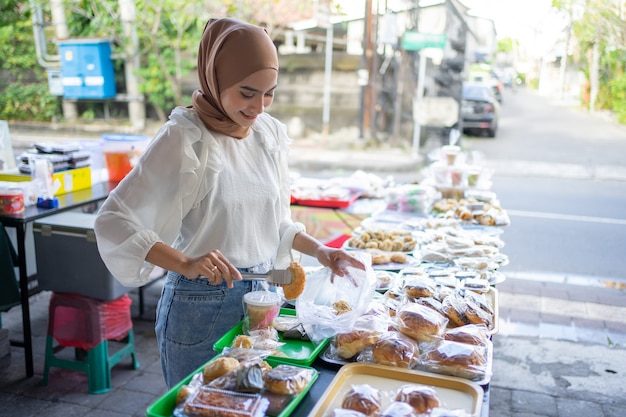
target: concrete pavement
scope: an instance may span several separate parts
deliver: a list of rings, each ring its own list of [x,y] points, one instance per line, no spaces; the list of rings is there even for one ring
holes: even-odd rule
[[[569,416],[614,417],[626,415],[626,292],[618,283],[598,282],[570,282],[564,278],[546,281],[522,272],[508,274],[503,267],[507,280],[498,285],[500,310],[499,333],[494,336],[493,376],[489,387],[490,415],[494,417]],[[35,356],[35,377],[25,379],[22,348],[12,347],[10,356],[0,368],[0,416],[95,416],[99,417],[144,416],[146,407],[166,391],[162,381],[152,326],[159,285],[146,289],[146,316],[134,320],[138,358],[142,367],[133,371],[126,362],[114,368],[111,392],[101,395],[87,394],[86,379],[82,374],[64,370],[53,370],[48,387],[39,386],[43,370],[43,356],[49,292],[31,298]],[[324,144],[314,139],[294,142],[291,155],[292,169],[350,172],[358,168],[373,172],[399,172],[406,176],[416,173],[425,161],[406,152],[392,149],[364,150],[353,144]],[[97,140],[101,132],[46,134],[12,128],[11,133],[16,149],[27,147],[33,140],[70,140],[77,137]],[[550,165],[519,163],[526,171],[515,170],[516,163],[494,161],[492,167],[507,175],[551,174]],[[21,330],[21,315],[18,307],[2,315],[3,327],[8,328],[13,336],[19,338]],[[613,166],[591,171],[571,166],[572,175],[598,176],[601,171],[626,180],[624,172]],[[134,309],[137,305],[137,294],[131,292]]]

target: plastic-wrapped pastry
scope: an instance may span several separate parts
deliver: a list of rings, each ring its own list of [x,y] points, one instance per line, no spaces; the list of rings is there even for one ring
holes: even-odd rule
[[[494,310],[492,305],[487,299],[484,294],[482,294],[472,291],[465,291],[465,298],[470,300],[478,305],[482,309],[486,312],[493,316],[494,314]]]
[[[206,364],[203,368],[203,375],[204,383],[207,384],[212,381],[237,369],[240,367],[240,363],[237,359],[230,357],[225,357],[221,356],[223,357],[218,357],[212,361]]]
[[[213,389],[202,385],[184,404],[183,411],[187,416],[227,417],[231,416],[252,417],[264,417],[270,402],[258,394],[254,394],[240,393]]]
[[[408,337],[398,332],[390,332],[383,335],[379,341],[372,347],[372,361],[378,364],[403,368],[412,368],[416,364],[419,354],[419,349],[417,343]]]
[[[368,416],[375,416],[379,414],[382,406],[382,395],[380,390],[368,384],[353,384],[342,400],[342,408],[356,410]]]
[[[266,372],[263,376],[266,390],[272,393],[282,395],[294,395],[298,394],[304,390],[312,379],[314,375],[315,370],[311,368],[306,368],[285,364],[281,364]]]
[[[470,323],[468,319],[465,314],[466,306],[466,301],[461,295],[457,293],[453,293],[445,298],[442,303],[442,308],[449,320],[451,325],[452,324],[455,326],[460,326],[465,325]]]
[[[475,380],[483,379],[486,375],[487,367],[487,354],[490,344],[487,347],[446,340],[442,340],[430,349],[426,350],[420,358],[420,363],[427,371]]]
[[[407,384],[400,387],[397,391],[395,401],[405,402],[411,405],[417,414],[423,414],[428,412],[433,408],[440,406],[440,401],[435,390],[431,387],[422,385],[412,384]]]
[[[380,417],[417,417],[414,410],[412,406],[405,402],[395,401],[389,404],[380,414]]]
[[[423,297],[416,300],[415,301],[416,303],[424,305],[428,307],[441,314],[443,314],[442,303],[436,299],[432,297]]]
[[[471,324],[453,328],[447,329],[444,334],[444,339],[447,340],[476,345],[487,346],[489,339],[488,328],[484,325]]]
[[[426,277],[418,277],[410,276],[405,279],[404,286],[404,290],[407,296],[413,299],[416,299],[422,297],[432,297],[436,292],[436,287],[431,279]]]
[[[415,340],[424,341],[431,341],[440,338],[449,320],[441,314],[426,306],[414,303],[407,303],[397,312],[397,322],[399,331]]]
[[[256,393],[260,392],[264,389],[263,370],[260,364],[256,364],[248,366],[242,366],[236,370],[236,391],[239,392]]]

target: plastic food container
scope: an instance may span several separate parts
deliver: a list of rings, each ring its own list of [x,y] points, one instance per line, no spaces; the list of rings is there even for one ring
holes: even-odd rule
[[[23,190],[9,189],[0,189],[0,212],[2,213],[15,214],[23,212],[25,208],[24,195]]]
[[[137,135],[108,134],[102,136],[103,147],[103,151],[110,181],[119,182],[128,174],[137,163],[138,159],[145,149],[150,140],[149,136]]]

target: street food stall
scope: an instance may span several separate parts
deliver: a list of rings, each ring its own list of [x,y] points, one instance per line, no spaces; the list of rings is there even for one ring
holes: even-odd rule
[[[333,229],[324,231],[334,245],[350,251],[366,263],[366,271],[353,270],[350,279],[331,279],[330,271],[305,258],[288,268],[294,277],[304,270],[305,284],[298,298],[250,304],[245,319],[213,345],[217,355],[154,402],[147,410],[147,417],[191,416],[357,416],[370,415],[489,416],[489,384],[492,373],[493,349],[492,336],[498,332],[498,284],[506,278],[500,269],[509,262],[503,251],[502,229],[509,224],[509,217],[490,188],[491,173],[456,147],[441,148],[439,159],[423,170],[413,184],[394,184],[388,179],[376,181],[369,175],[326,180],[297,178],[291,190],[294,207],[333,210],[341,221]],[[281,286],[266,290],[268,294],[282,293]],[[344,226],[343,239],[335,235]]]

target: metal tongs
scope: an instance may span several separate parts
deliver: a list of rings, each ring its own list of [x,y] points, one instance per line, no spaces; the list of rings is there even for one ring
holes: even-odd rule
[[[266,273],[262,274],[241,273],[243,280],[266,280],[269,284],[274,285],[287,285],[292,283],[292,271],[288,270],[271,270]]]

